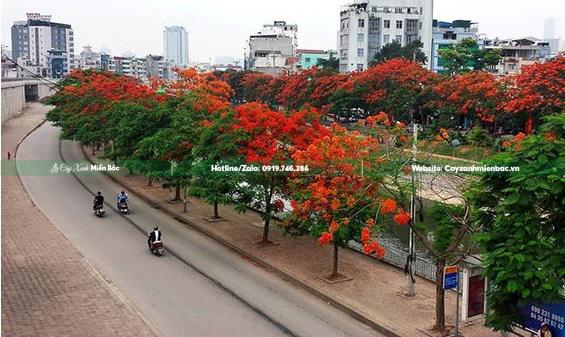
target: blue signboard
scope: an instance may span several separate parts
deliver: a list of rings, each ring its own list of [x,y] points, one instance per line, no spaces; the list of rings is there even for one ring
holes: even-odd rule
[[[524,316],[525,322],[524,326],[529,330],[537,332],[543,322],[547,323],[552,334],[552,337],[565,337],[565,301],[560,301],[562,302],[549,304],[541,303],[529,303],[524,306],[522,312]]]
[[[448,266],[444,268],[443,279],[443,289],[452,289],[457,287],[458,273],[458,267],[456,266]]]

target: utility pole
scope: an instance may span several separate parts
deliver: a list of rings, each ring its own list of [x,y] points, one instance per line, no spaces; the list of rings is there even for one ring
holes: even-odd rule
[[[415,248],[415,236],[414,229],[416,218],[416,206],[415,183],[415,172],[411,168],[412,195],[411,196],[410,207],[411,225],[409,231],[409,255],[407,260],[408,292],[407,296],[412,298],[415,294],[414,284],[415,282],[414,274]],[[413,135],[412,158],[411,164],[416,163],[417,153],[418,124],[413,123]]]

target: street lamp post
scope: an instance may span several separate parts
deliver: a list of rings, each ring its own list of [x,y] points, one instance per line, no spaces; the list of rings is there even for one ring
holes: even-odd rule
[[[414,170],[411,170],[412,191],[410,205],[410,214],[412,222],[409,231],[409,254],[407,260],[407,265],[408,291],[407,296],[412,298],[415,294],[414,284],[415,282],[414,273],[415,251],[415,236],[414,229],[416,218],[416,207],[415,184],[415,174]],[[413,123],[413,135],[412,158],[412,163],[416,163],[417,150],[418,124]]]

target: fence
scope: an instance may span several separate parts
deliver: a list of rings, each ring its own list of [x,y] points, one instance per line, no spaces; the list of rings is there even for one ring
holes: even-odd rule
[[[398,267],[404,269],[408,256],[408,249],[404,248],[402,243],[397,239],[391,236],[384,234],[380,234],[380,237],[377,241],[385,248],[385,255],[382,260],[387,263]],[[435,282],[436,267],[433,259],[425,255],[424,253],[416,251],[416,257],[414,265],[414,272],[418,275],[434,282]],[[349,247],[357,251],[362,251],[362,247],[360,243],[352,240],[348,244]]]

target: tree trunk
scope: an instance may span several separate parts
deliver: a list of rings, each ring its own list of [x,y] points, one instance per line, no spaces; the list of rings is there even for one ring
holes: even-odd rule
[[[92,155],[95,155],[96,153],[96,146],[95,148],[94,143],[91,144],[92,148]]]
[[[265,243],[269,242],[268,237],[269,233],[270,219],[271,221],[270,212],[270,207],[269,203],[266,207],[266,214],[264,222],[263,236],[262,241]]]
[[[436,306],[436,313],[434,329],[440,331],[443,335],[446,329],[445,324],[445,292],[443,288],[443,273],[446,262],[444,258],[438,258],[436,262]]]
[[[153,183],[152,178],[148,178],[148,181],[147,186],[153,186],[152,183]]]
[[[214,215],[214,219],[218,219],[220,218],[218,210],[218,202],[216,201],[214,201],[213,205]]]
[[[99,151],[101,146],[101,144],[102,143],[98,142],[96,144],[96,150]]]
[[[526,135],[530,135],[532,133],[533,127],[533,119],[530,113],[529,112],[525,123],[524,132]]]
[[[175,196],[173,200],[173,201],[177,201],[181,200],[181,195],[180,197],[181,191],[181,187],[179,182],[177,182],[175,186]]]
[[[333,266],[332,273],[330,276],[330,278],[335,277],[338,275],[338,245],[334,240],[333,247],[334,245],[333,260]]]

